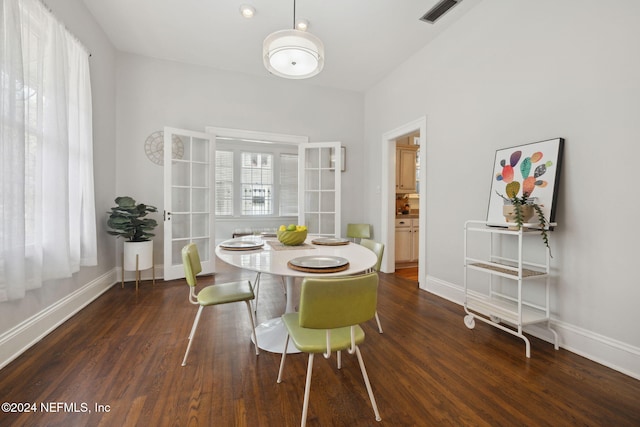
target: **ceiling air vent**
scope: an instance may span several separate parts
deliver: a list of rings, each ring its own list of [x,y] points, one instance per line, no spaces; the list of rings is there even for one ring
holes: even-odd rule
[[[430,23],[433,23],[452,8],[463,0],[442,0],[434,6],[421,17],[420,20]]]

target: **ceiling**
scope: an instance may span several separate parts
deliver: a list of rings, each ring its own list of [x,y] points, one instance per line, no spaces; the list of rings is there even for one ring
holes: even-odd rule
[[[273,31],[293,28],[293,0],[82,0],[119,51],[261,76],[270,76],[262,61],[262,41]],[[296,18],[306,18],[310,23],[308,31],[319,37],[325,45],[325,68],[319,75],[303,81],[322,86],[358,91],[364,91],[386,76],[393,69],[426,45],[481,0],[464,0],[433,24],[418,20],[440,0],[296,0]],[[243,18],[239,11],[241,4],[250,4],[256,9],[255,17],[249,19]]]

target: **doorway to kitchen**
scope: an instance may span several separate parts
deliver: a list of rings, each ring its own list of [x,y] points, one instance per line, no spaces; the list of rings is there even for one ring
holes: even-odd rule
[[[414,277],[417,283],[417,269],[419,257],[419,218],[420,214],[419,203],[420,140],[419,130],[396,139],[396,161],[395,168],[396,172],[395,195],[395,273],[406,278]]]
[[[425,160],[426,156],[426,116],[385,133],[382,138],[382,185],[381,210],[382,214],[381,235],[386,248],[386,254],[381,270],[387,273],[393,273],[401,267],[409,266],[401,263],[397,265],[395,260],[406,261],[413,261],[412,268],[417,265],[417,284],[423,289],[426,285],[426,184]],[[413,173],[407,165],[407,170],[398,169],[401,163],[413,164]],[[397,225],[401,226],[400,233],[396,233]]]

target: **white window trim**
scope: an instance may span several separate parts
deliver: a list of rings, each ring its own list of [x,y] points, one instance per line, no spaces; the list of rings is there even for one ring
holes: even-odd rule
[[[301,144],[309,142],[309,138],[305,136],[255,131],[208,126],[207,126],[205,128],[205,132],[215,135],[220,140],[229,139],[242,140],[255,143],[276,144],[289,144],[297,146]]]

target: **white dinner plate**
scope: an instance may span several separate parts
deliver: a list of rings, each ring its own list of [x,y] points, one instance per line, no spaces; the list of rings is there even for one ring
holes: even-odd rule
[[[255,241],[257,240],[237,239],[231,239],[233,240],[228,240],[221,243],[220,246],[221,248],[231,250],[251,250],[261,248],[264,243],[262,240]]]
[[[350,262],[346,259],[341,257],[331,256],[305,256],[301,257],[295,258],[289,261],[289,263],[296,267],[316,269],[335,268],[341,267],[346,265]]]
[[[313,244],[330,246],[345,245],[349,244],[351,242],[347,239],[342,238],[324,237],[320,237],[312,240],[311,243]]]

